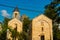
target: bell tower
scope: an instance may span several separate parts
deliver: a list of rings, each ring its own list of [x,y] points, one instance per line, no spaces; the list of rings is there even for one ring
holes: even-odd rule
[[[20,18],[19,14],[20,16],[18,7],[14,7],[16,8],[13,10],[13,18],[12,16],[13,20],[12,18],[8,23],[8,27],[9,28],[16,31],[20,33],[21,31],[22,33],[22,21],[21,23]],[[7,40],[14,40],[12,39],[17,40],[18,40],[18,37],[16,36],[12,37],[13,33],[8,29],[7,32]],[[16,34],[16,33],[15,32],[15,34]]]
[[[20,18],[19,14],[20,16],[19,11],[18,7],[16,7],[13,12],[13,18],[20,19]]]

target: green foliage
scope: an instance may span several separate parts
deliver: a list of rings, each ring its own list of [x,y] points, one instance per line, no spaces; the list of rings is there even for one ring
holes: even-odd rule
[[[11,19],[7,18],[4,18],[4,20],[2,26],[2,31],[0,33],[0,40],[6,40],[6,36],[8,25],[8,21]]]
[[[54,40],[60,40],[60,31],[58,27],[58,25],[54,25],[53,27],[53,31],[54,33],[53,34]]]
[[[60,15],[60,6],[59,5],[60,4],[60,0],[53,0],[51,3],[45,6],[45,13],[44,13],[47,17],[51,18],[53,22],[53,38],[54,40],[60,40],[60,31],[58,27],[58,25],[55,24],[56,21],[58,24],[60,23],[60,16],[59,15]],[[55,24],[55,25],[54,25]]]
[[[53,20],[57,19],[56,18],[56,16],[57,18],[60,12],[60,7],[59,6],[60,2],[59,4],[60,1],[57,1],[53,0],[53,2],[52,2],[46,6],[45,7],[45,13],[44,14]]]
[[[19,32],[16,31],[18,30],[15,30],[8,28],[9,30],[12,34],[11,36],[13,39],[14,40],[18,37],[19,37]]]
[[[22,40],[28,40],[28,34],[27,33],[23,31],[23,33],[22,31],[19,35],[19,38],[17,39]]]
[[[9,29],[12,34],[11,37],[12,35],[13,40],[16,40],[14,39],[18,38],[18,40],[28,40],[28,34],[27,33],[23,31],[24,32],[20,32],[20,33],[15,30],[9,28]]]
[[[31,22],[29,18],[27,16],[25,19],[24,17],[23,24],[23,31],[28,32],[30,23]]]
[[[24,40],[28,40],[29,39],[29,35],[27,34],[29,34],[29,30],[31,21],[29,18],[30,17],[24,17],[23,24],[23,32],[24,30],[23,34],[25,34],[23,36]],[[25,16],[26,16],[26,15],[25,14]]]

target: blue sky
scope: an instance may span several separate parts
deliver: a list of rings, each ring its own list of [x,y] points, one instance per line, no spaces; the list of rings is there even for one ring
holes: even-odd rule
[[[4,4],[4,5],[13,6],[14,7],[18,6],[18,8],[25,8],[25,9],[29,9],[29,10],[37,10],[41,12],[33,12],[33,11],[21,10],[21,9],[19,9],[20,10],[20,17],[21,15],[25,14],[31,19],[35,18],[37,16],[45,12],[44,11],[45,10],[44,7],[51,2],[51,0],[0,0],[0,4]],[[2,6],[0,5],[0,21],[3,21],[4,17],[7,16],[8,14],[9,18],[12,18],[13,10],[14,10],[14,8],[9,8],[9,7]],[[6,13],[4,14],[4,13]],[[6,15],[5,15],[6,14]]]

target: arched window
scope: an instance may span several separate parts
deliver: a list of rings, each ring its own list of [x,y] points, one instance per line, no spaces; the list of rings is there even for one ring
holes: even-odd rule
[[[42,29],[41,27],[42,31],[44,31],[43,26]]]
[[[15,15],[15,19],[17,15],[17,14],[16,12]]]
[[[15,24],[15,26],[14,30],[18,31],[17,30],[17,24]]]

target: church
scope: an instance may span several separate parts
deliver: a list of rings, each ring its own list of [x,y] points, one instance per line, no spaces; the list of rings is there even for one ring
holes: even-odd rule
[[[29,40],[53,40],[53,35],[52,24],[52,20],[46,16],[42,14],[32,20],[31,26],[29,32],[30,30],[30,35]],[[19,33],[22,32],[23,28],[22,29],[23,25],[23,23],[24,22],[20,21],[20,16],[18,7],[16,7],[13,12],[13,17],[12,18],[8,23],[8,28],[14,29],[12,30],[16,29]],[[10,31],[9,33],[9,29],[6,31],[8,31],[7,34],[7,38],[8,40],[12,40],[11,34],[12,35]],[[18,40],[18,38],[15,39]]]
[[[41,14],[41,15],[37,17],[32,20],[32,33],[31,31],[32,37],[31,35],[32,39],[33,40],[53,40],[53,36],[52,31],[53,33],[52,28],[52,20],[45,16],[46,15]]]
[[[18,30],[16,31],[20,33],[21,31],[22,33],[22,22],[18,19],[20,19],[19,12],[18,8],[16,7],[13,12],[13,16],[12,21],[11,19],[8,23],[8,28],[13,29],[13,30],[15,29]],[[7,38],[8,40],[12,40],[11,33],[12,32],[7,32]],[[18,40],[17,37],[16,40]],[[7,31],[9,31],[8,29]]]

